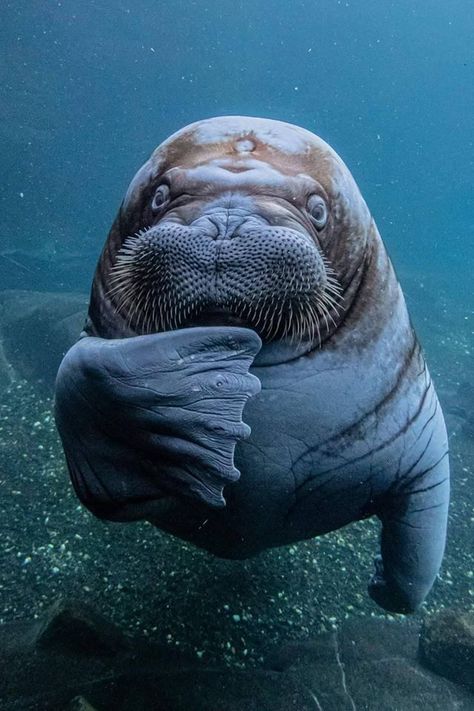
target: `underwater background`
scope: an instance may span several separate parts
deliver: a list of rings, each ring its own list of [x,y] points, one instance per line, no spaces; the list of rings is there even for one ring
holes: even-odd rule
[[[2,148],[2,180],[0,186],[0,289],[83,295],[85,305],[97,258],[130,179],[160,141],[187,123],[214,115],[241,114],[273,118],[298,124],[325,138],[348,164],[377,223],[398,274],[444,408],[451,444],[452,500],[447,551],[439,579],[417,619],[446,606],[474,610],[474,420],[473,57],[474,15],[470,0],[444,2],[311,0],[183,1],[2,1],[0,30],[0,144]],[[246,667],[260,664],[268,647],[285,639],[302,639],[354,617],[388,617],[370,601],[366,591],[378,534],[378,522],[370,520],[315,540],[267,552],[244,563],[216,559],[144,524],[103,524],[81,507],[72,492],[52,416],[51,389],[26,378],[2,379],[0,367],[0,623],[39,614],[60,596],[83,600],[128,631],[147,636],[205,661]],[[23,309],[26,297],[10,295],[0,303],[0,329],[11,353],[21,360],[26,350],[48,355],[40,332],[5,329],[18,303]]]

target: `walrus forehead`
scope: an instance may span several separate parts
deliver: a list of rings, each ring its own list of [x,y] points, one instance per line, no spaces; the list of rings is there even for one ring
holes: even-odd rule
[[[160,172],[174,166],[190,168],[224,158],[229,162],[240,163],[244,160],[260,161],[285,175],[291,176],[301,173],[307,173],[324,183],[330,181],[336,163],[344,164],[328,144],[312,133],[297,126],[278,121],[245,117],[219,117],[195,123],[183,128],[168,138],[156,149],[151,158],[156,170]]]
[[[158,182],[165,174],[174,177],[186,175],[186,180],[195,179],[201,186],[207,182],[210,191],[215,186],[221,185],[224,189],[244,187],[250,183],[260,192],[265,185],[289,188],[288,179],[304,177],[307,181],[316,181],[333,200],[333,208],[342,212],[350,219],[368,221],[369,214],[351,173],[337,154],[326,142],[306,129],[276,120],[236,116],[229,116],[203,120],[184,127],[172,135],[161,144],[133,178],[125,197],[123,207],[128,210],[141,203],[143,193]]]
[[[247,138],[251,144],[252,138],[274,150],[284,154],[299,155],[304,155],[313,148],[318,147],[325,151],[333,152],[329,145],[317,136],[309,131],[296,125],[276,120],[244,116],[220,116],[196,122],[182,128],[167,139],[162,145],[166,146],[181,139],[191,137],[195,145],[223,144]]]

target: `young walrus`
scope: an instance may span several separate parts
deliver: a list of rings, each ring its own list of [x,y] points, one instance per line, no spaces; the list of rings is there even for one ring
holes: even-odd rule
[[[81,501],[99,517],[120,521],[144,519],[219,556],[242,558],[267,548],[314,537],[376,514],[382,522],[381,554],[369,586],[370,596],[386,610],[406,613],[415,610],[431,588],[444,551],[449,491],[449,470],[444,420],[425,362],[409,320],[404,299],[373,219],[347,167],[324,141],[304,129],[276,121],[243,117],[222,117],[198,122],[179,131],[159,146],[132,181],[107,240],[96,271],[84,336],[65,356],[57,378],[56,417],[74,487]]]

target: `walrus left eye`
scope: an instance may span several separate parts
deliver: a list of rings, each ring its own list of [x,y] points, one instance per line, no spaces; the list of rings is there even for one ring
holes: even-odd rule
[[[152,204],[151,206],[154,211],[157,211],[163,208],[169,200],[170,192],[168,185],[162,184],[157,189],[153,198]]]
[[[319,230],[323,228],[326,224],[328,217],[328,210],[326,204],[322,198],[318,195],[311,195],[308,200],[307,204],[307,208],[317,229]]]

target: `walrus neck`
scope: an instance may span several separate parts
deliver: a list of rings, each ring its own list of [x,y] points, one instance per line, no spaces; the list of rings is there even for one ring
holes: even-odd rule
[[[317,347],[314,342],[309,340],[300,342],[296,344],[289,340],[283,339],[263,344],[262,348],[256,356],[254,362],[254,366],[261,367],[283,364],[297,359],[308,354]]]
[[[379,342],[380,337],[386,330],[392,328],[395,333],[402,324],[411,332],[405,301],[392,265],[378,233],[374,225],[373,237],[367,249],[364,260],[345,293],[345,308],[341,316],[341,322],[326,346],[334,346],[340,349],[347,343],[353,349],[369,349]]]

